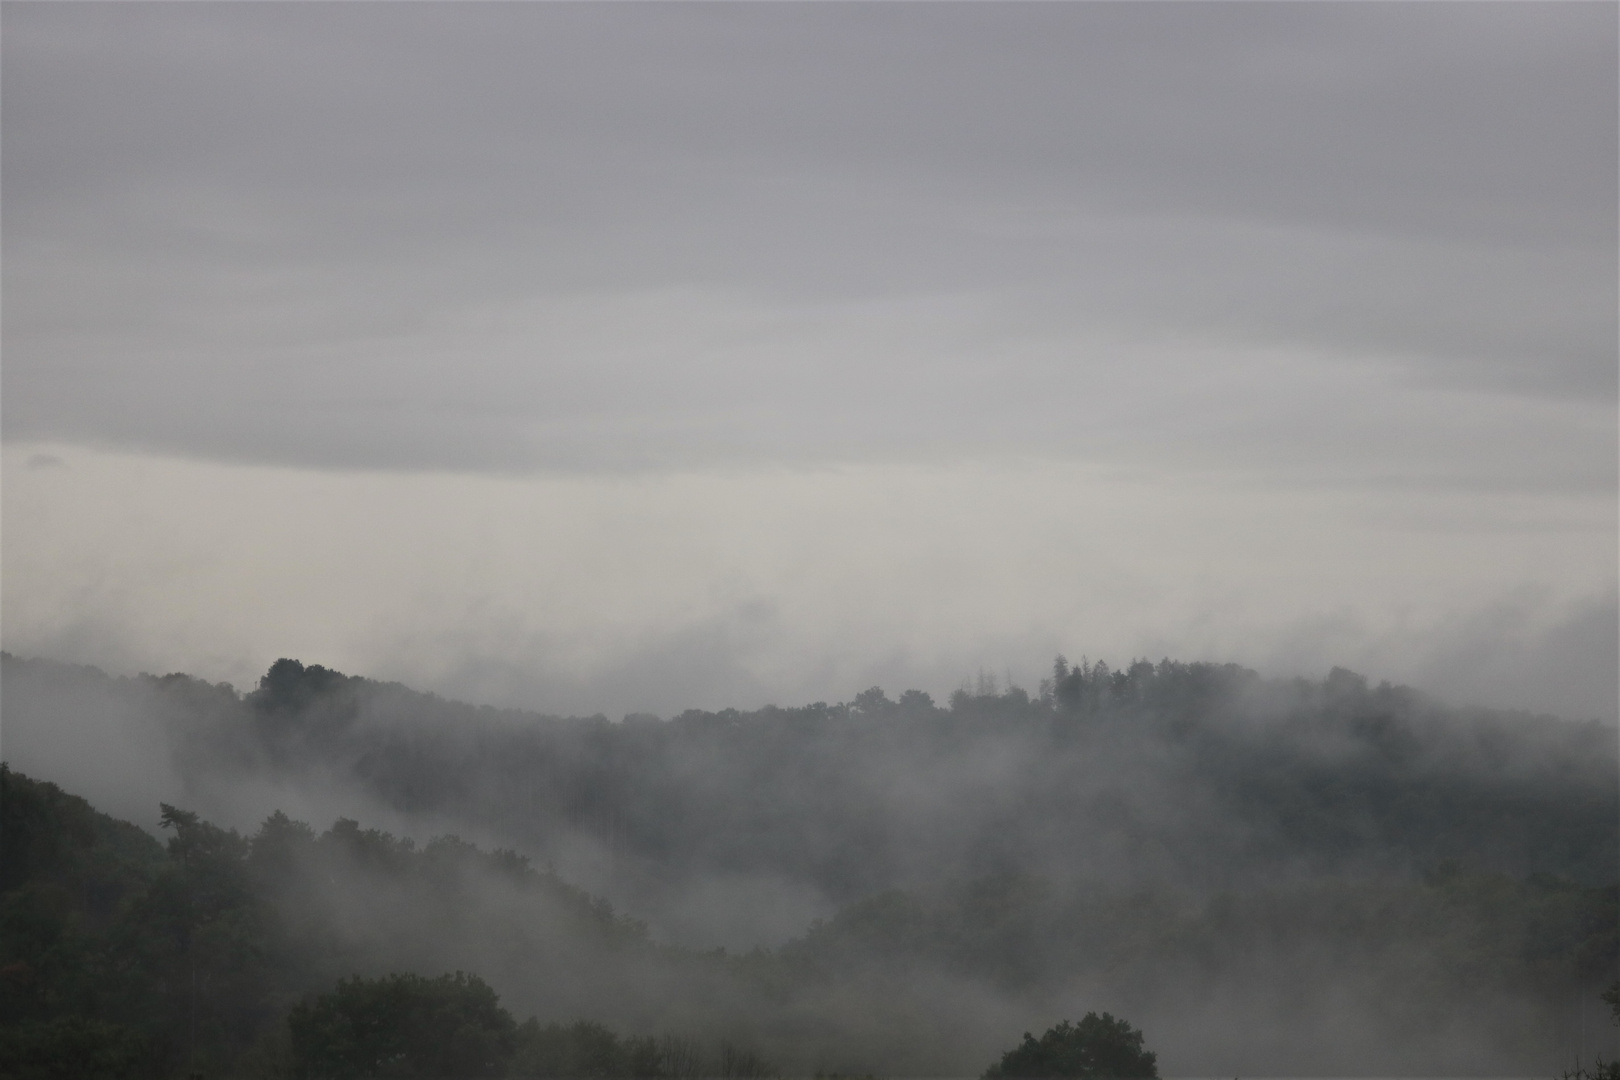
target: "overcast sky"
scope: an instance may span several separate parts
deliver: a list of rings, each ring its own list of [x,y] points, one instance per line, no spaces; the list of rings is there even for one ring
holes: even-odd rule
[[[1462,700],[1616,719],[1617,627],[1617,5],[1607,3],[1291,4],[8,4],[3,6],[3,641],[8,650],[133,670],[183,670],[248,686],[280,655],[478,700],[588,713],[845,700],[872,683],[944,694],[983,670],[1033,686],[1054,655],[1235,660],[1274,675],[1320,675],[1336,663]]]

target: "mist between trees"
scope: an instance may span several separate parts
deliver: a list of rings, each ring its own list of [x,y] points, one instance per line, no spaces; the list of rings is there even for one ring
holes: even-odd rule
[[[630,1040],[671,1037],[747,1050],[786,1074],[978,1075],[1025,1032],[1104,1010],[1138,1025],[1166,1075],[1545,1075],[1617,1049],[1600,992],[1616,980],[1620,764],[1612,726],[1449,708],[1337,669],[1323,681],[1270,682],[1240,668],[1180,663],[1059,666],[1039,693],[982,685],[938,706],[924,694],[865,691],[848,703],[647,718],[556,718],[469,706],[284,660],[248,695],[181,676],[115,679],[92,669],[4,658],[6,760],[151,828],[167,802],[168,846],[16,771],[5,777],[5,1016],[41,1023],[71,1016],[124,1026],[215,1072],[263,1067],[291,1009],[349,978],[476,972],[514,1013],[547,1025],[592,1021]],[[89,748],[125,753],[122,769],[101,769]]]

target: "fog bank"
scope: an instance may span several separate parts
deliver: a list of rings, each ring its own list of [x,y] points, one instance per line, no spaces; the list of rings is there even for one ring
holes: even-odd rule
[[[179,670],[248,688],[278,656],[304,656],[466,700],[561,713],[647,713],[841,699],[868,685],[922,688],[941,699],[983,671],[1035,686],[1049,657],[1064,650],[1115,659],[1189,656],[1244,663],[1270,676],[1321,676],[1335,664],[1421,687],[1453,700],[1616,721],[1617,675],[1614,495],[1555,491],[1452,495],[1436,490],[1280,489],[1226,473],[1191,477],[1040,461],[598,476],[493,477],[274,469],[14,444],[4,449],[5,648],[125,672]]]

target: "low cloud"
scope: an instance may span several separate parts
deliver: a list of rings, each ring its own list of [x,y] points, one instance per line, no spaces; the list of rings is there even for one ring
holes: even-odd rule
[[[19,468],[37,448],[6,452],[6,649],[132,671],[182,671],[248,686],[280,655],[476,700],[563,713],[628,713],[844,700],[869,685],[946,695],[981,671],[1034,688],[1055,654],[1237,661],[1274,676],[1319,675],[1339,664],[1464,701],[1615,719],[1613,496],[1565,492],[1449,495],[1422,491],[1291,491],[1227,480],[1120,474],[1048,463],[500,479],[434,474],[301,472],[77,452],[73,471]]]

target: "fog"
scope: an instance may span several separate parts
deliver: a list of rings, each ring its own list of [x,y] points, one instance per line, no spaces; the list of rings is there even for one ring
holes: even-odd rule
[[[277,656],[301,656],[476,702],[564,713],[656,712],[836,699],[873,682],[947,694],[982,668],[1033,683],[1056,651],[1232,660],[1282,678],[1346,665],[1459,701],[1617,720],[1616,145],[1614,12],[1605,6],[1083,5],[682,8],[15,5],[4,12],[3,290],[4,648],[125,673],[176,670],[248,687]]]
[[[1136,663],[1116,674],[1103,665],[1056,669],[1036,696],[986,675],[939,708],[921,690],[796,709],[574,719],[481,708],[283,660],[246,696],[179,675],[116,679],[93,669],[6,658],[4,755],[11,767],[80,792],[151,829],[157,801],[178,803],[249,835],[294,939],[326,943],[302,963],[300,986],[317,987],[345,974],[467,969],[487,977],[514,1011],[552,1021],[586,1017],[639,1035],[672,1031],[759,1048],[790,1073],[849,1068],[903,1075],[962,1075],[982,1068],[1022,1030],[1103,1008],[1141,1024],[1169,1075],[1481,1075],[1550,1069],[1577,1053],[1614,1052],[1616,1032],[1580,1015],[1617,968],[1610,929],[1620,791],[1620,742],[1612,725],[1447,707],[1337,668],[1325,681],[1269,681],[1235,666]],[[102,769],[85,744],[137,735],[149,759],[130,773]],[[475,850],[517,851],[540,875]]]
[[[921,687],[941,700],[982,669],[1035,686],[1051,656],[1080,644],[1094,655],[1209,658],[1243,663],[1271,676],[1317,675],[1337,664],[1422,688],[1449,700],[1615,720],[1619,704],[1614,492],[1276,489],[1227,473],[1180,476],[1038,461],[684,472],[666,475],[489,477],[248,468],[50,445],[4,451],[5,644],[14,653],[92,664],[123,674],[175,670],[248,688],[278,656],[302,656],[464,700],[559,713],[657,713],[843,699],[864,685]],[[31,468],[23,451],[55,460]]]
[[[1546,1075],[1619,1048],[1596,994],[1614,981],[1620,703],[1620,15],[1613,4],[460,4],[7,4],[0,8],[0,649],[0,751],[14,804],[1,916],[0,1009],[0,1060],[28,1033],[89,1018],[187,1054],[186,1071],[279,1075],[287,1010],[354,974],[476,972],[516,1014],[763,1053],[783,1074],[977,1075],[1023,1033],[1105,1009],[1142,1027],[1166,1075]],[[177,994],[202,963],[214,992],[202,1022]],[[201,932],[200,895],[229,898]]]

